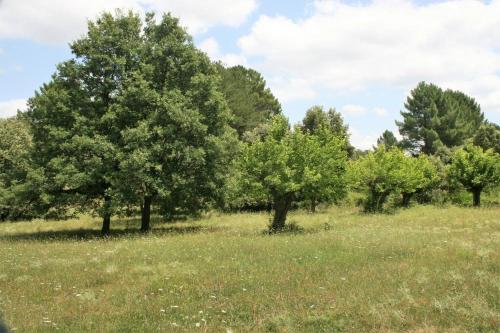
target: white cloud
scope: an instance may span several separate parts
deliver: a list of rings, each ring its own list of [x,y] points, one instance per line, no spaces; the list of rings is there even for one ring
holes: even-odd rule
[[[22,110],[26,109],[26,100],[24,99],[12,99],[14,100],[0,101],[0,118],[4,118],[14,116],[17,114],[17,110]]]
[[[195,34],[205,31],[211,27],[219,25],[236,26],[242,24],[245,20],[257,7],[257,0],[168,0],[78,0],[0,0],[0,38],[25,38],[46,43],[67,43],[85,32],[87,19],[93,19],[103,11],[112,11],[117,8],[134,10],[142,13],[147,10],[152,10],[158,12],[172,12],[173,15],[181,18],[181,24],[185,25],[191,33]]]
[[[372,111],[373,113],[380,117],[384,117],[388,115],[388,111],[384,108],[380,107],[376,107],[372,109]]]
[[[349,105],[344,105],[340,110],[341,113],[344,114],[356,116],[366,115],[367,114],[371,114],[375,115],[379,117],[383,117],[387,116],[388,113],[386,109],[381,107],[376,107],[369,109],[363,106],[358,105],[348,104]]]
[[[500,0],[485,2],[470,0],[442,1],[424,5],[406,0],[374,0],[366,4],[350,4],[339,1],[322,0],[314,2],[311,15],[304,19],[293,20],[287,17],[262,15],[253,26],[249,34],[239,39],[239,46],[247,59],[255,59],[253,65],[265,73],[270,83],[277,77],[283,90],[294,82],[301,82],[301,86],[308,94],[301,94],[306,98],[320,91],[340,93],[347,93],[369,89],[374,86],[407,90],[423,80],[433,82],[447,88],[460,89],[476,97],[483,107],[491,111],[499,107],[500,76],[500,34],[493,32],[500,31]],[[379,110],[379,115],[383,115],[385,111]]]
[[[353,105],[349,104],[350,105],[346,105],[341,108],[341,113],[345,114],[356,115],[362,115],[367,113],[367,109],[365,107],[357,105]]]
[[[379,135],[375,135],[371,133],[365,133],[360,131],[355,128],[350,128],[350,143],[357,148],[363,150],[370,149],[375,145]]]
[[[214,37],[210,37],[199,43],[198,47],[203,51],[213,60],[219,60],[223,63],[228,66],[247,65],[246,57],[233,53],[221,54],[220,47],[218,43]]]
[[[276,97],[280,101],[287,102],[299,100],[312,100],[319,95],[309,84],[308,80],[303,78],[286,77],[278,76],[271,76],[267,82],[271,90]]]

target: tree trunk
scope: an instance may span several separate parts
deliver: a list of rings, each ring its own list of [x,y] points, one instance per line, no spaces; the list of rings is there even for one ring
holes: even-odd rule
[[[150,217],[151,207],[152,197],[150,196],[144,196],[144,201],[141,212],[141,230],[142,232],[146,232],[150,230]]]
[[[474,188],[472,191],[473,197],[473,206],[475,207],[479,207],[480,205],[480,197],[482,189],[478,188]]]
[[[111,214],[109,210],[110,206],[111,199],[108,195],[104,195],[104,211],[103,222],[101,231],[102,235],[108,235],[110,234],[110,230]]]
[[[411,198],[413,195],[413,193],[403,193],[402,196],[402,206],[406,208],[408,208],[410,203]]]
[[[311,200],[311,204],[310,209],[312,214],[313,212],[313,215],[316,211],[317,201],[316,203],[316,198],[312,198]]]
[[[375,188],[371,188],[367,198],[365,201],[364,206],[364,211],[368,213],[372,213],[379,212],[383,210],[383,206],[386,200],[389,193],[387,192],[378,192]]]
[[[110,233],[110,223],[111,217],[109,213],[106,213],[103,218],[102,230],[101,231],[102,235],[109,235]]]
[[[287,214],[291,206],[292,200],[292,194],[286,194],[282,195],[275,196],[274,203],[274,209],[275,211],[272,224],[270,227],[270,233],[278,232],[284,229]]]

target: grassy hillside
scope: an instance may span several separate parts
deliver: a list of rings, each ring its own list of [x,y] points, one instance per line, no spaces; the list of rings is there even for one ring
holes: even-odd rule
[[[213,215],[199,221],[170,224],[157,223],[149,236],[123,230],[138,227],[138,222],[127,220],[113,225],[118,231],[108,239],[98,238],[99,221],[88,218],[65,222],[0,223],[0,309],[7,325],[20,332],[80,331],[103,332],[129,332],[152,331],[183,332],[491,332],[500,330],[500,209],[416,207],[393,215],[362,215],[352,208],[335,208],[313,215],[299,212],[291,214],[290,219],[305,229],[301,232],[270,236],[262,234],[270,216],[264,214]]]

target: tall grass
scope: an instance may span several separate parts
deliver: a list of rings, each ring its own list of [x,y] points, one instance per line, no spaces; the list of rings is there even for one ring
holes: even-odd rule
[[[292,213],[289,219],[302,227],[302,231],[272,236],[263,233],[269,220],[268,214],[211,215],[197,221],[168,224],[156,223],[152,233],[145,235],[125,230],[138,227],[138,223],[128,220],[114,225],[118,230],[108,239],[98,237],[99,221],[87,218],[64,222],[5,223],[0,225],[0,310],[6,323],[12,330],[22,332],[79,331],[100,332],[360,332],[492,332],[500,330],[500,209],[415,207],[392,215],[363,215],[351,208],[332,208],[314,215],[301,212]]]

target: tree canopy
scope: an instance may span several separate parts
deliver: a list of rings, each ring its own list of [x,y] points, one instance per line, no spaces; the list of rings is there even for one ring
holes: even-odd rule
[[[94,22],[89,22],[87,34],[70,45],[74,58],[59,65],[51,81],[43,86],[29,102],[28,116],[34,133],[35,161],[43,167],[51,185],[49,192],[58,193],[58,204],[77,206],[83,210],[93,209],[103,217],[103,233],[108,233],[111,215],[128,202],[140,203],[143,209],[143,229],[149,229],[149,208],[156,195],[176,207],[167,207],[170,211],[182,205],[195,212],[204,207],[213,195],[221,177],[218,172],[224,139],[228,132],[228,110],[222,94],[217,90],[219,82],[216,70],[204,53],[196,49],[191,38],[179,24],[178,20],[167,14],[157,21],[153,14],[148,14],[144,23],[138,14],[117,12],[115,16],[106,12]]]
[[[474,134],[484,121],[484,116],[479,106],[474,99],[459,91],[448,90],[444,91],[436,85],[420,82],[416,88],[412,90],[405,104],[406,111],[401,111],[403,121],[395,121],[403,138],[401,145],[414,154],[434,154],[442,145],[449,148],[461,145]]]
[[[265,81],[261,74],[252,69],[241,66],[226,67],[221,63],[215,64],[221,77],[221,89],[227,101],[229,108],[232,113],[232,127],[236,129],[241,138],[246,131],[251,131],[259,125],[264,123],[273,116],[282,113],[281,106],[279,102],[266,85]]]

